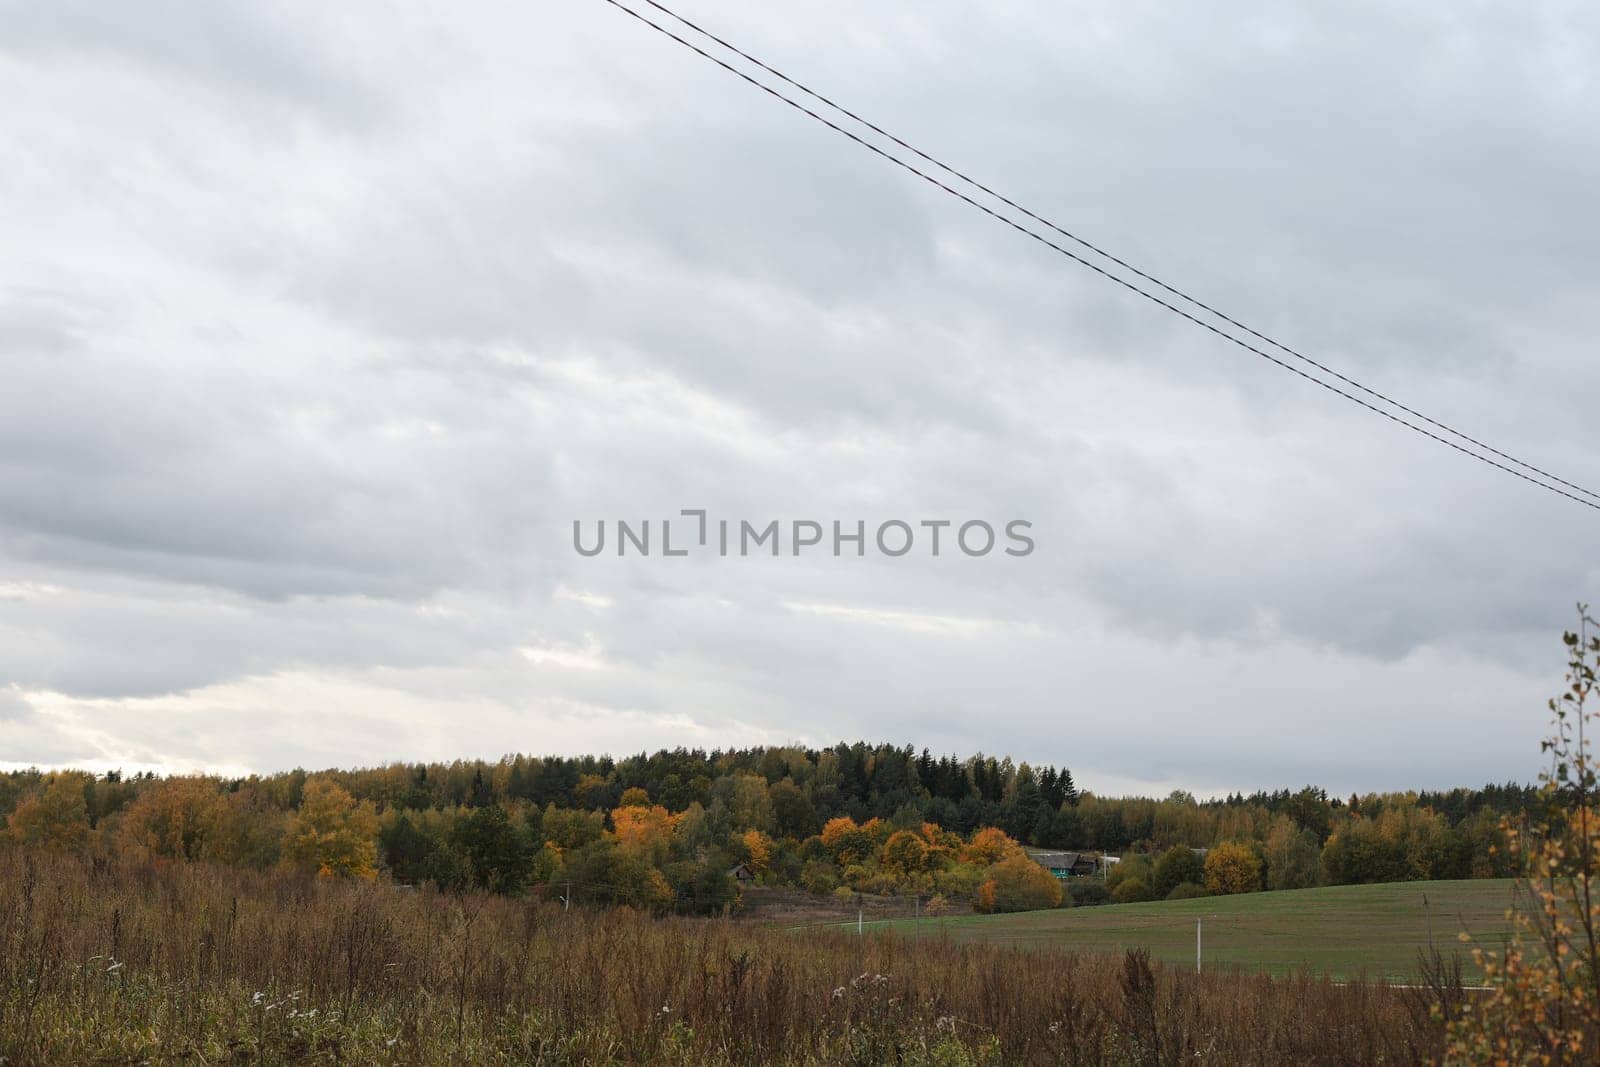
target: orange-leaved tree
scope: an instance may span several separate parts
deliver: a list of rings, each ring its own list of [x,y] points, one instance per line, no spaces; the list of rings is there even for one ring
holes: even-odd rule
[[[1540,775],[1542,804],[1523,826],[1503,819],[1502,832],[1522,876],[1518,884],[1518,906],[1507,912],[1513,931],[1502,953],[1475,948],[1473,954],[1491,990],[1449,1023],[1446,1063],[1474,1063],[1571,1065],[1600,1063],[1600,789],[1587,732],[1600,711],[1593,707],[1596,665],[1600,657],[1600,639],[1590,634],[1596,623],[1580,604],[1578,631],[1563,635],[1569,655],[1566,689],[1548,704],[1553,716],[1551,736],[1541,744],[1551,761],[1549,770]]]
[[[611,813],[615,837],[619,845],[652,853],[665,848],[670,842],[675,828],[681,817],[671,813],[663,806],[628,805],[616,808]]]
[[[987,827],[974,832],[969,842],[961,851],[962,862],[990,865],[998,862],[1012,852],[1020,851],[1019,846],[1003,831],[996,827]]]

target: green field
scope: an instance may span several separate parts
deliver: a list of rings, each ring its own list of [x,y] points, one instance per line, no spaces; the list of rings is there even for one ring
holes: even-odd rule
[[[1196,919],[1203,921],[1203,966],[1239,968],[1283,974],[1303,969],[1346,979],[1360,975],[1400,982],[1414,977],[1418,949],[1432,942],[1444,953],[1461,952],[1466,978],[1477,981],[1478,972],[1457,935],[1464,930],[1485,947],[1498,948],[1508,933],[1504,912],[1511,902],[1511,879],[1416,882],[1343,886],[1176,901],[1075,908],[987,916],[967,915],[921,920],[920,936],[983,941],[1029,947],[1054,946],[1090,953],[1115,953],[1132,946],[1145,946],[1156,959],[1192,967],[1195,961]],[[910,920],[867,923],[868,929],[914,934]]]

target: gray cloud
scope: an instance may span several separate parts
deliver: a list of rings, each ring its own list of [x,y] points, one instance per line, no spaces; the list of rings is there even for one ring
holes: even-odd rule
[[[30,208],[0,219],[0,328],[0,695],[13,694],[8,759],[248,768],[530,750],[880,736],[1068,762],[1105,782],[1231,789],[1319,780],[1335,787],[1410,786],[1529,775],[1542,699],[1560,672],[1555,635],[1600,584],[1588,513],[1390,425],[1150,306],[861,151],[597,3],[546,10],[481,6],[440,24],[365,10],[125,7],[108,20],[74,7],[0,10],[0,92],[29,102],[0,116],[0,199]],[[1593,468],[1595,265],[1595,16],[1550,5],[1430,12],[1261,6],[1205,17],[1091,6],[1068,23],[1047,7],[830,6],[781,22],[732,4],[690,13],[1089,238],[1375,386],[1570,478]],[[688,505],[748,518],[1029,517],[1040,547],[1028,560],[579,560],[569,547],[571,519],[660,518]],[[1404,756],[1425,737],[1441,755],[1435,768]]]
[[[131,63],[155,78],[188,80],[197,88],[244,100],[256,108],[278,106],[350,119],[371,117],[377,109],[376,94],[350,74],[330,42],[348,49],[358,41],[335,23],[322,34],[306,34],[304,23],[287,10],[268,11],[253,5],[225,0],[199,9],[166,0],[150,0],[107,8],[91,3],[66,0],[51,5],[8,5],[4,14],[7,32],[0,48],[24,56],[43,56],[57,62],[90,65]]]

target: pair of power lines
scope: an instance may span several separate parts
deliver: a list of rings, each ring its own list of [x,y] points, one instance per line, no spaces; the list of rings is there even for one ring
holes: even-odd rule
[[[1368,410],[1470,458],[1591,509],[1600,510],[1600,493],[1562,478],[1485,443],[1361,383],[1251,327],[1049,220],[805,85],[655,0],[641,0],[684,32],[618,0],[604,0],[632,18],[869,151],[1001,223],[1170,312],[1275,365]],[[824,109],[827,115],[768,81],[773,79]]]

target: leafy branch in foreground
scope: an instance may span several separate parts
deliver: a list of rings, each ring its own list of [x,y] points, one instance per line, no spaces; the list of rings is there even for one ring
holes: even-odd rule
[[[1492,989],[1476,1007],[1450,1023],[1447,1062],[1563,1065],[1600,1063],[1600,809],[1596,763],[1587,734],[1592,721],[1600,717],[1594,691],[1600,641],[1586,606],[1579,605],[1579,630],[1563,634],[1569,657],[1565,691],[1549,702],[1552,734],[1541,745],[1550,758],[1550,768],[1540,776],[1542,801],[1523,826],[1507,818],[1503,826],[1507,846],[1522,872],[1518,906],[1507,913],[1513,932],[1502,953],[1475,949],[1474,956]]]

